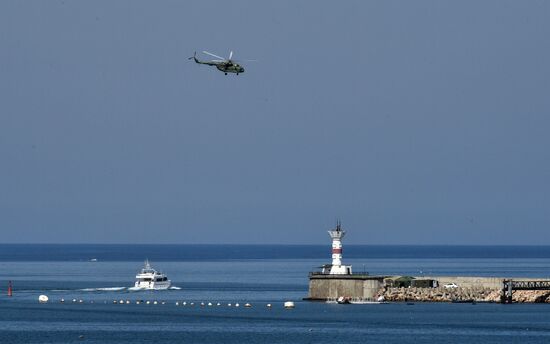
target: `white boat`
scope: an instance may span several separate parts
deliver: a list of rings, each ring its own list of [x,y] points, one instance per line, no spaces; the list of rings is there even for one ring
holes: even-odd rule
[[[353,304],[388,304],[388,302],[382,301],[375,301],[359,300],[353,301],[355,300],[352,300],[348,303]]]
[[[167,289],[171,287],[171,282],[163,272],[159,272],[152,268],[148,260],[145,260],[145,266],[141,270],[136,276],[135,289],[158,290],[163,290]]]
[[[385,304],[387,303],[383,297],[379,297],[376,301],[374,300],[359,298],[340,297],[336,299],[330,298],[325,301],[325,303],[334,304]]]

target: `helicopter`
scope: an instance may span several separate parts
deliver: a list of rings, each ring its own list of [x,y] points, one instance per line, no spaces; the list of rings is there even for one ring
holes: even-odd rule
[[[203,53],[211,56],[216,58],[215,60],[207,61],[202,61],[196,58],[196,51],[193,56],[189,58],[189,60],[194,59],[195,62],[199,64],[203,64],[211,66],[215,66],[218,70],[224,72],[225,75],[228,75],[228,73],[235,73],[237,76],[240,73],[244,73],[244,68],[233,60],[232,61],[233,51],[231,51],[227,59],[224,58],[206,51],[203,51]]]

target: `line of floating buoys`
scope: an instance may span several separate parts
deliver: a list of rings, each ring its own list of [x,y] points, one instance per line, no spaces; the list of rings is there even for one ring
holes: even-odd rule
[[[165,305],[167,301],[147,300],[136,300],[134,303],[138,305],[144,303],[148,305],[152,304],[155,305],[162,304],[160,305]],[[215,306],[222,306],[221,302],[212,303],[214,302],[200,302],[200,306],[202,307],[206,306],[210,307]],[[193,307],[195,304],[194,302],[176,301],[175,304],[177,306],[189,306]],[[284,309],[292,309],[296,307],[293,301],[284,301]],[[134,301],[121,299],[119,300],[113,300],[113,304],[130,304]],[[48,296],[44,295],[39,295],[39,303],[47,303],[49,300]],[[235,303],[227,303],[226,306],[229,307],[239,307],[242,305],[237,302]],[[72,303],[82,303],[85,302],[81,299],[72,298]],[[247,302],[242,306],[246,308],[251,308],[253,304]],[[267,303],[266,306],[269,310],[273,307],[272,303]],[[63,297],[58,301],[61,303],[65,303],[65,299]],[[95,300],[91,300],[90,303],[93,304]],[[107,301],[102,302],[107,304]]]

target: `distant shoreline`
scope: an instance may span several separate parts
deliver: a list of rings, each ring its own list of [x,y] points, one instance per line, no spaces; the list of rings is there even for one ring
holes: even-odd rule
[[[280,259],[310,259],[324,262],[330,259],[330,245],[279,245],[191,244],[0,244],[0,261],[88,261],[96,258],[98,262],[107,261],[141,261],[147,257],[153,261],[207,261]],[[395,259],[550,259],[550,245],[540,246],[484,246],[414,245],[345,245],[343,252],[344,260]]]

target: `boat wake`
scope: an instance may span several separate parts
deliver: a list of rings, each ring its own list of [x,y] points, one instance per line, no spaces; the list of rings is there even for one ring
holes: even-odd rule
[[[89,292],[93,292],[112,291],[123,291],[130,288],[124,287],[105,287],[101,288],[89,288],[79,289],[79,291]]]
[[[180,290],[183,288],[175,286],[172,286],[166,289],[150,289],[142,287],[134,287],[136,286],[129,287],[125,287],[121,286],[119,287],[103,287],[89,288],[67,289],[50,289],[49,292],[97,292],[128,292],[151,291],[176,290]],[[17,292],[34,292],[38,290],[41,291],[48,290],[46,289],[39,289],[35,290],[20,290]]]
[[[142,291],[146,290],[146,288],[138,287],[131,287],[127,288],[128,290],[129,291]]]

